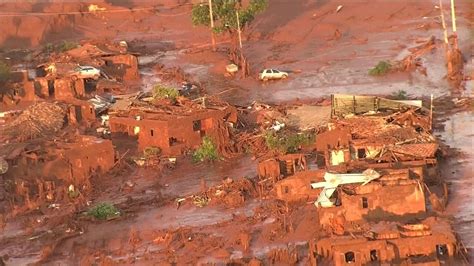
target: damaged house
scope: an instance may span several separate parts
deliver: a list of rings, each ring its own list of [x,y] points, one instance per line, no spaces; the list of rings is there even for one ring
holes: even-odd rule
[[[9,185],[6,192],[14,192],[15,197],[9,200],[19,208],[33,209],[43,202],[57,202],[66,199],[66,191],[79,191],[90,188],[89,178],[96,173],[104,173],[111,169],[115,162],[115,152],[111,141],[88,136],[76,136],[69,141],[49,141],[38,139],[27,142],[6,144],[1,147],[0,154],[8,164],[8,169],[3,175],[3,180]]]
[[[209,136],[214,141],[221,152],[225,152],[226,145],[230,140],[230,133],[227,127],[237,123],[237,112],[235,107],[231,106],[226,103],[211,99],[205,99],[205,105],[186,100],[179,105],[163,104],[154,105],[143,102],[117,111],[109,112],[110,117],[109,122],[110,130],[113,136],[123,133],[129,136],[137,137],[139,149],[143,150],[147,147],[156,147],[160,148],[163,154],[172,155],[179,155],[187,150],[197,148],[202,142],[203,136]]]
[[[383,101],[394,104],[400,108],[377,107],[375,110],[370,108],[362,109],[365,113],[361,114],[345,113],[345,109],[334,106],[333,112],[343,117],[334,117],[328,125],[328,130],[319,134],[316,139],[316,150],[323,155],[326,167],[334,170],[346,169],[389,168],[395,165],[408,167],[415,166],[432,165],[436,164],[436,154],[438,147],[436,140],[430,133],[431,129],[430,118],[422,108],[380,98],[360,96],[364,98],[356,102],[362,105],[368,101],[371,107]]]
[[[258,163],[258,175],[260,180],[267,179],[271,179],[276,182],[282,178],[287,177],[301,171],[304,171],[308,169],[306,159],[303,154],[287,154],[276,157],[260,159]]]
[[[139,79],[138,64],[138,60],[137,56],[128,52],[126,48],[118,44],[95,44],[87,43],[71,50],[58,54],[50,55],[49,62],[38,65],[34,70],[15,72],[14,79],[12,79],[13,87],[12,92],[2,98],[4,105],[16,105],[21,102],[34,102],[42,99],[46,100],[51,99],[62,101],[75,101],[80,100],[85,101],[96,94],[117,93],[124,93],[125,89],[124,82],[135,82]],[[78,70],[78,66],[82,66],[82,70]],[[91,69],[89,73],[87,69]],[[94,74],[92,78],[92,71]]]
[[[338,174],[328,173],[324,175],[325,182],[311,183],[313,189],[323,188],[314,204],[318,207],[318,213],[321,225],[328,225],[337,217],[343,217],[348,221],[375,220],[405,217],[403,218],[416,217],[425,214],[426,210],[425,196],[422,184],[422,167],[410,169],[380,169],[376,171],[369,169],[361,173]]]
[[[456,251],[456,238],[448,221],[437,218],[431,217],[419,223],[413,224],[404,224],[392,222],[382,222],[369,225],[369,229],[363,232],[359,231],[350,231],[346,228],[347,233],[326,237],[318,240],[313,248],[320,262],[325,265],[329,264],[338,266],[347,265],[379,265],[382,263],[388,263],[396,265],[440,265],[440,262],[449,263]]]

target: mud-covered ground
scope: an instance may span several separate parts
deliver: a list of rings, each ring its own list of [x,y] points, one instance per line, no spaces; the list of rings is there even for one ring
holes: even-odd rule
[[[0,3],[0,21],[4,30],[0,34],[0,48],[2,55],[20,61],[25,59],[20,51],[10,52],[10,48],[30,48],[61,40],[103,39],[126,40],[141,54],[143,85],[144,89],[157,80],[152,65],[159,63],[169,67],[178,66],[204,85],[208,94],[215,94],[232,103],[244,105],[256,100],[277,103],[301,99],[327,97],[333,93],[389,95],[402,89],[414,97],[444,96],[447,102],[458,96],[472,97],[473,83],[469,80],[464,85],[465,89],[453,89],[444,77],[446,71],[442,46],[438,45],[434,52],[422,56],[422,63],[427,69],[427,76],[418,72],[396,73],[381,77],[368,76],[367,71],[381,60],[398,60],[409,54],[408,50],[433,36],[442,40],[442,33],[436,1],[401,0],[397,1],[348,1],[270,0],[270,6],[244,32],[244,51],[250,60],[253,76],[244,79],[224,77],[224,70],[229,59],[223,49],[229,47],[229,36],[219,37],[217,53],[209,50],[209,33],[206,28],[192,27],[190,16],[191,6],[188,1],[160,1],[159,5],[151,1],[93,1],[114,12],[98,14],[76,12],[87,9],[87,3],[49,4],[30,1]],[[48,215],[33,212],[8,222],[2,233],[0,255],[8,254],[7,265],[22,265],[34,262],[49,264],[89,264],[94,261],[113,264],[122,263],[176,262],[180,264],[200,262],[215,262],[228,257],[236,260],[249,255],[266,257],[271,249],[290,246],[300,254],[310,236],[316,236],[315,210],[311,204],[289,210],[268,199],[250,199],[241,206],[232,209],[220,204],[200,208],[188,202],[178,208],[174,199],[201,192],[203,178],[207,186],[219,184],[226,178],[238,179],[256,176],[256,162],[247,156],[208,165],[193,165],[186,159],[179,161],[177,168],[159,173],[149,169],[124,170],[93,180],[95,189],[90,198],[91,203],[110,201],[120,206],[125,214],[119,219],[99,223],[81,219],[80,210],[63,216],[71,206],[64,206],[48,211]],[[455,227],[465,245],[474,249],[473,218],[472,109],[458,112],[435,107],[435,115],[439,119],[436,133],[448,145],[458,152],[442,166],[444,178],[451,184],[447,214],[455,216]],[[457,0],[459,46],[466,60],[465,74],[473,76],[472,2]],[[255,79],[258,70],[265,67],[294,71],[287,80],[262,84]],[[133,189],[123,190],[127,182],[134,183]],[[337,5],[343,5],[341,12],[335,13]],[[66,11],[71,14],[43,14]],[[249,248],[244,248],[244,241],[249,240]],[[342,34],[335,39],[336,29]]]

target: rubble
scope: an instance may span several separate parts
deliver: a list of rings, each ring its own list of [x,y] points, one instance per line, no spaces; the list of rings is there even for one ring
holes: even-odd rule
[[[66,114],[64,108],[54,103],[41,102],[34,105],[32,105],[25,110],[14,120],[7,124],[3,132],[12,138],[15,138],[21,140],[25,140],[44,136],[56,132],[62,128],[64,124]]]
[[[68,141],[51,141],[40,139],[22,143],[12,143],[1,146],[0,152],[9,166],[8,171],[2,175],[5,183],[6,179],[12,185],[7,191],[5,195],[16,213],[36,208],[45,202],[57,202],[73,200],[82,193],[87,193],[91,188],[90,179],[92,175],[106,172],[114,166],[115,160],[115,155],[111,141],[87,136],[76,136]]]
[[[429,218],[417,224],[386,223],[382,222],[370,225],[369,234],[365,232],[361,232],[323,238],[315,243],[317,255],[323,258],[328,258],[336,265],[345,265],[348,263],[353,263],[364,264],[373,262],[404,263],[415,263],[418,261],[423,261],[438,264],[440,260],[445,260],[453,257],[455,253],[456,239],[449,224],[444,220],[433,218]]]

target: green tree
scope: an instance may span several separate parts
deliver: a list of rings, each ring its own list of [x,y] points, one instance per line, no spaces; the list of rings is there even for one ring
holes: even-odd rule
[[[239,11],[239,22],[242,29],[253,21],[255,17],[255,15],[265,10],[268,4],[268,0],[250,0],[249,4],[245,9],[242,5],[241,0],[213,0],[212,3],[213,10],[214,30],[217,33],[227,32],[231,33],[235,32],[238,28],[236,13],[236,11]],[[192,14],[192,21],[195,26],[210,26],[210,18],[209,5],[205,4],[198,4],[193,7]]]

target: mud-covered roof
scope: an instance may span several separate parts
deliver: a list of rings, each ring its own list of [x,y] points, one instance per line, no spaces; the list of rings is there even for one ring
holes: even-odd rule
[[[352,143],[356,145],[385,144],[398,144],[401,142],[414,142],[418,143],[433,142],[435,141],[434,137],[428,132],[429,128],[429,118],[421,114],[417,114],[412,108],[403,112],[398,112],[394,114],[383,116],[357,116],[336,120],[333,121],[336,129],[346,129],[350,130],[352,137]]]
[[[113,115],[120,117],[129,117],[142,116],[143,119],[160,120],[170,120],[182,117],[192,116],[201,113],[209,112],[215,110],[223,111],[231,107],[228,103],[212,98],[207,98],[195,101],[184,98],[180,98],[176,104],[172,104],[164,101],[150,102],[141,101],[137,100],[131,101],[129,105],[125,105],[121,104],[121,109],[116,111]]]

